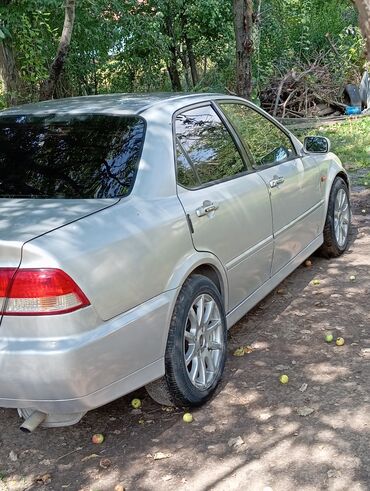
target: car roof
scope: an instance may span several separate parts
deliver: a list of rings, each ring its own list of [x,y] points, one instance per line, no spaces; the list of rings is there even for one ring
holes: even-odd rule
[[[108,114],[113,115],[136,114],[140,114],[156,106],[164,106],[168,109],[172,108],[175,110],[179,107],[185,106],[191,104],[219,98],[235,98],[223,94],[207,93],[200,94],[192,93],[161,93],[123,94],[109,94],[93,96],[85,96],[51,100],[37,103],[18,106],[13,107],[0,112],[0,116],[10,115],[30,114],[34,115],[61,114]]]

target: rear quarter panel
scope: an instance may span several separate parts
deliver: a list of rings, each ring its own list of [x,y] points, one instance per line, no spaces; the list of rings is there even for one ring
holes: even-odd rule
[[[55,267],[63,269],[74,279],[87,296],[101,318],[107,320],[128,310],[169,289],[169,280],[178,266],[194,251],[186,218],[177,196],[146,200],[132,196],[111,207],[24,244],[21,267]]]

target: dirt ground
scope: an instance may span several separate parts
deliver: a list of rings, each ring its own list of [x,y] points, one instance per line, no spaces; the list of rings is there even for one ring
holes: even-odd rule
[[[313,256],[311,267],[301,266],[261,303],[231,330],[229,338],[229,356],[223,380],[215,397],[203,407],[193,411],[194,421],[190,424],[183,423],[183,410],[167,411],[155,404],[143,389],[88,414],[77,426],[61,429],[40,429],[31,435],[24,435],[18,430],[19,420],[15,410],[0,409],[0,490],[53,490],[57,491],[158,490],[200,491],[213,490],[281,491],[338,490],[364,491],[370,489],[370,241],[370,192],[358,188],[353,196],[353,227],[349,251],[338,259],[329,261]],[[326,330],[345,338],[345,346],[324,343]],[[251,345],[254,351],[242,357],[233,356],[235,348]],[[141,397],[143,405],[142,411],[133,411],[129,403],[133,397]],[[91,435],[103,432],[106,441],[100,445],[91,444]],[[278,383],[281,373],[289,375],[289,384]],[[313,278],[321,281],[319,285],[312,285]]]

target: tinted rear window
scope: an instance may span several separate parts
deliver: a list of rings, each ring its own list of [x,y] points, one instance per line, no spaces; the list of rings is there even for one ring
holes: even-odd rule
[[[0,116],[0,198],[22,197],[27,198],[112,198],[126,196],[131,191],[135,178],[144,138],[145,124],[140,117],[118,117],[99,115],[82,115],[62,117],[55,115],[40,117],[26,115],[22,116]]]

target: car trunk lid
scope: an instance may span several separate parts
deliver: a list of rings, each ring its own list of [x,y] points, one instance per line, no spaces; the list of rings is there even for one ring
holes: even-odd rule
[[[22,248],[25,243],[33,239],[85,217],[113,205],[119,201],[119,198],[112,199],[90,199],[72,200],[64,199],[0,199],[0,268],[13,268],[17,269],[20,266],[22,254]],[[2,309],[5,298],[0,297],[0,308]]]

